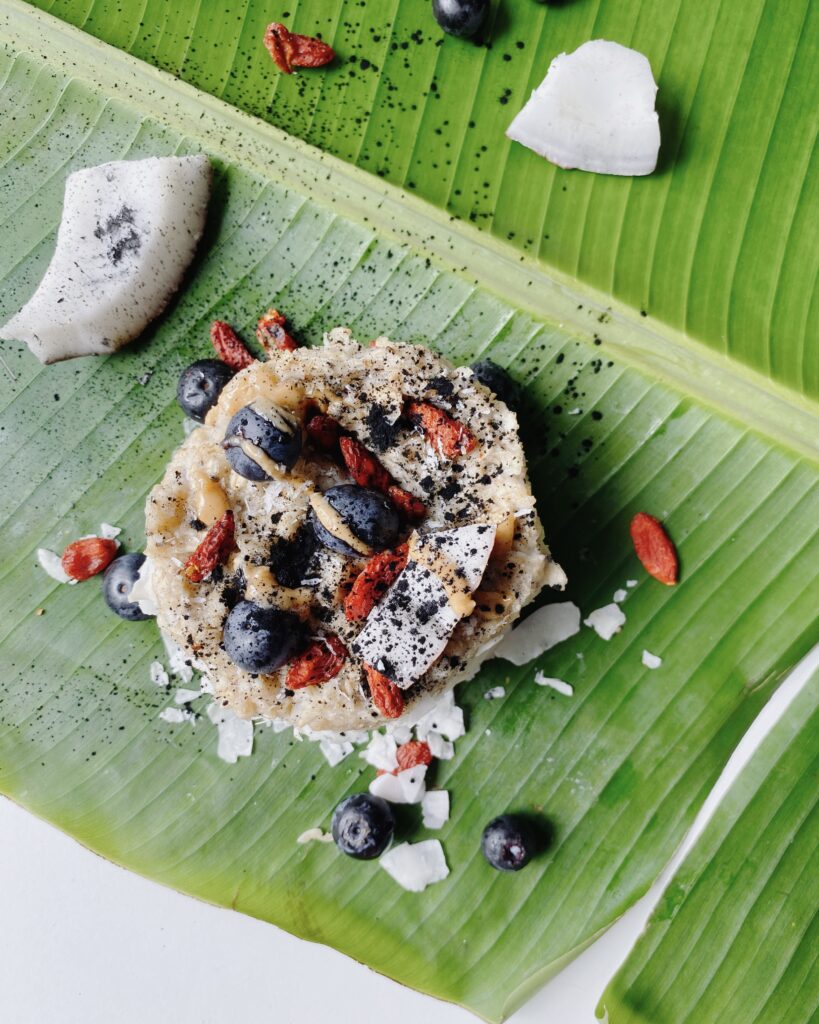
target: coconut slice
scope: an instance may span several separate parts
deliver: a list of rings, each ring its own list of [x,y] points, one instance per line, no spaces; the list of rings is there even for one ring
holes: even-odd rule
[[[559,166],[615,175],[643,175],[652,173],[656,166],[660,142],[659,122],[654,106],[657,89],[647,57],[637,51],[608,40],[591,40],[570,54],[562,53],[553,60],[545,78],[513,121],[506,134]]]
[[[37,290],[21,311],[0,329],[0,339],[25,341],[34,355],[45,364],[88,354],[110,354],[136,337],[162,311],[180,284],[204,228],[212,174],[211,165],[204,155],[113,162],[74,172],[66,181],[63,211],[54,254]]]
[[[403,843],[393,848],[380,857],[379,863],[397,883],[407,890],[413,892],[421,892],[429,885],[444,879],[449,873],[441,843],[437,840],[426,840],[415,844]]]

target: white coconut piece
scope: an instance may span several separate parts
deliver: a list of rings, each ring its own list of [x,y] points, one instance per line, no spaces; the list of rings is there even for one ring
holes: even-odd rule
[[[454,741],[465,735],[465,728],[463,710],[455,704],[454,692],[449,690],[439,699],[433,705],[415,724],[416,739],[429,742],[431,736],[436,735],[444,737],[450,741]]]
[[[426,741],[433,757],[442,760],[451,760],[454,756],[454,744],[439,734],[430,732],[427,736]]]
[[[168,687],[170,682],[168,674],[162,664],[158,661],[153,661],[149,667],[149,673],[151,681],[156,685],[160,687]]]
[[[327,843],[332,842],[333,838],[332,834],[323,832],[321,828],[315,827],[306,830],[297,837],[296,842],[301,845],[307,844],[312,841]]]
[[[662,664],[662,658],[652,653],[647,650],[643,650],[641,659],[644,666],[650,669],[658,669]]]
[[[392,772],[398,767],[397,756],[397,744],[394,736],[376,731],[372,734],[368,746],[358,755],[375,768],[388,772]]]
[[[639,52],[614,42],[600,39],[586,42],[571,54],[561,53],[552,61],[546,76],[508,128],[507,135],[559,166],[615,175],[645,175],[655,171],[660,143],[659,120],[654,106],[657,89],[648,59]]]
[[[352,742],[345,740],[340,740],[324,737],[319,740],[319,747],[328,764],[333,768],[340,763],[352,753],[354,749]]]
[[[189,703],[201,696],[201,691],[197,689],[178,688],[175,693],[174,700],[175,704],[180,705]]]
[[[450,812],[450,802],[449,793],[444,790],[433,790],[426,793],[421,802],[423,826],[430,829],[439,829],[448,821]]]
[[[144,615],[154,616],[158,615],[158,604],[152,581],[154,566],[152,559],[146,556],[145,560],[140,567],[135,581],[131,588],[128,598],[130,602],[137,603]]]
[[[542,606],[506,635],[493,651],[492,657],[500,658],[518,666],[523,666],[580,631],[580,609],[572,602],[560,602],[553,604]]]
[[[114,526],[111,524],[103,522],[100,526],[99,536],[105,539],[116,539],[122,531],[122,528]]]
[[[624,601],[628,595],[627,590],[622,588],[618,588],[613,595],[613,601],[618,604]]]
[[[241,719],[231,710],[214,702],[207,707],[207,716],[217,728],[218,735],[217,748],[217,756],[224,761],[231,764],[236,763],[239,757],[248,756],[252,753],[253,743],[253,721]]]
[[[72,173],[66,181],[63,209],[54,254],[36,291],[22,310],[0,329],[0,339],[25,341],[34,355],[45,364],[88,354],[110,354],[135,338],[163,310],[179,286],[204,228],[212,175],[210,161],[203,155],[112,162]]]
[[[169,707],[160,712],[159,717],[162,720],[170,724],[182,724],[188,722],[193,723],[195,720],[195,715],[185,709],[174,707]]]
[[[506,694],[505,688],[502,686],[495,686],[484,693],[484,699],[489,701],[504,698]]]
[[[571,684],[557,678],[547,677],[543,672],[539,671],[535,675],[534,680],[537,685],[550,688],[565,696],[572,696],[574,692]]]
[[[61,557],[50,549],[38,548],[36,553],[39,563],[43,569],[50,577],[58,582],[71,584],[79,582],[68,575],[62,566]]]
[[[607,641],[620,631],[626,621],[626,617],[619,605],[614,602],[592,611],[584,621],[585,625],[594,629],[598,636]]]
[[[376,777],[369,785],[370,793],[394,804],[416,804],[421,802],[426,791],[425,787],[426,765],[418,765],[393,774],[387,773]]]
[[[421,892],[429,885],[445,879],[449,873],[441,843],[437,840],[426,840],[415,844],[403,843],[384,853],[379,859],[379,863],[396,882],[409,892]]]

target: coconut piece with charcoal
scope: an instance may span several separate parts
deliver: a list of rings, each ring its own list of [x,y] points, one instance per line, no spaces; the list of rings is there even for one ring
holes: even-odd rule
[[[346,329],[335,328],[320,347],[278,352],[238,373],[222,390],[218,402],[173,455],[163,478],[149,497],[146,513],[147,550],[160,627],[206,671],[218,700],[242,717],[261,716],[315,729],[358,730],[412,712],[475,673],[526,605],[546,585],[562,587],[566,578],[549,554],[531,492],[515,414],[466,367],[456,367],[426,348],[380,339],[361,347]],[[211,569],[200,582],[192,582],[184,569],[196,552],[195,564]],[[223,543],[226,512],[233,512],[233,534]],[[218,547],[208,543],[211,530],[222,530]]]

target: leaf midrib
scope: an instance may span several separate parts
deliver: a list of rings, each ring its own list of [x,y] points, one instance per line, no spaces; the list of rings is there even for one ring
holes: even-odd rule
[[[465,277],[539,319],[558,323],[562,329],[585,341],[602,336],[606,352],[813,461],[819,463],[819,410],[814,402],[669,327],[641,317],[639,311],[555,271],[488,234],[350,164],[329,155],[236,108],[45,13],[15,0],[7,0],[0,28],[0,40],[56,66],[112,98],[128,102],[146,116],[160,121],[228,161],[243,165],[259,176],[276,175],[285,185],[369,230],[429,253],[443,267]],[[43,39],[50,39],[49,52],[43,52]],[[158,94],[168,99],[159,105]]]

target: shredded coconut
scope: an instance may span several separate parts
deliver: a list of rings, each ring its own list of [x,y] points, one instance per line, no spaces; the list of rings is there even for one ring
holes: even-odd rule
[[[419,765],[398,772],[395,776],[389,773],[378,776],[370,783],[369,790],[372,795],[381,797],[391,803],[398,804],[415,804],[421,802],[425,793],[425,778],[427,770],[427,765]]]
[[[429,885],[445,879],[449,873],[442,846],[438,840],[426,840],[415,844],[403,843],[388,851],[380,857],[379,863],[396,882],[409,892],[421,892]]]
[[[611,603],[593,611],[584,621],[585,625],[594,629],[599,636],[608,642],[615,633],[619,632],[626,620],[625,615],[617,603]]]
[[[493,656],[504,659],[518,666],[523,666],[580,631],[580,609],[572,602],[560,602],[543,606],[535,611],[519,625],[509,632],[494,650]]]
[[[655,669],[660,667],[662,663],[662,658],[652,653],[647,650],[643,650],[642,655],[642,664],[649,669]]]
[[[542,672],[538,671],[535,675],[534,681],[538,685],[551,688],[566,696],[572,696],[574,691],[572,685],[562,680],[556,678],[548,677]]]
[[[297,844],[305,844],[314,841],[325,843],[332,842],[333,838],[332,834],[323,832],[321,828],[315,827],[305,831],[298,836],[296,840]]]
[[[207,708],[207,715],[218,731],[217,756],[228,763],[235,764],[240,756],[248,756],[252,753],[253,741],[253,721],[241,719],[231,710],[213,701]]]
[[[450,804],[449,793],[444,790],[433,790],[426,793],[421,802],[423,826],[430,829],[439,829],[449,820]]]

